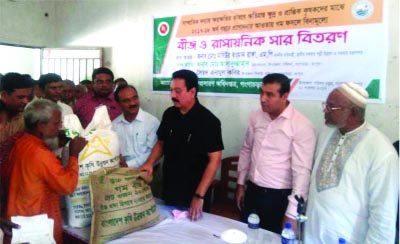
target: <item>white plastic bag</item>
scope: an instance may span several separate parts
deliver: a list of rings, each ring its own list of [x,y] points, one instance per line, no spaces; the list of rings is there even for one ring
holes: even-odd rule
[[[46,213],[41,215],[37,215],[29,217],[21,216],[15,216],[11,217],[11,221],[21,226],[21,228],[17,229],[12,229],[12,244],[17,243],[21,243],[28,242],[31,244],[56,244],[56,243],[53,237],[54,220],[49,218]]]
[[[68,224],[73,227],[83,227],[91,224],[91,215],[92,217],[89,190],[89,175],[93,172],[101,168],[108,167],[119,167],[119,156],[120,152],[117,134],[111,130],[111,121],[108,114],[106,106],[103,105],[97,108],[91,122],[84,131],[79,120],[76,115],[66,115],[64,118],[64,125],[67,137],[73,138],[78,135],[87,139],[88,143],[79,155],[79,176],[77,188],[75,189],[74,193],[66,197],[66,202],[68,213]]]

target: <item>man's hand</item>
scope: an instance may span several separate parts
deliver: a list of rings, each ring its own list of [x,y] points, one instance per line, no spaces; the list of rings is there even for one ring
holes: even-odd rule
[[[4,231],[5,235],[12,237],[12,228],[19,229],[20,227],[19,225],[5,219],[1,218],[0,219],[0,228]]]
[[[86,139],[81,137],[78,137],[78,136],[71,140],[69,148],[70,152],[70,156],[73,156],[78,157],[79,154],[86,145],[88,143]]]
[[[240,210],[242,210],[243,205],[244,207],[245,190],[244,185],[239,185],[238,183],[235,196],[237,208]]]
[[[292,227],[292,229],[294,232],[296,236],[297,239],[299,237],[297,236],[298,234],[297,221],[296,220],[286,216],[286,214],[283,219],[282,224],[282,225],[284,229],[285,225],[287,222],[291,223]]]
[[[204,200],[200,198],[196,197],[193,197],[191,203],[189,211],[189,217],[191,221],[197,221],[201,216],[202,218],[203,210],[203,206]]]
[[[151,163],[145,162],[143,165],[136,169],[139,171],[146,171],[148,176],[151,176],[153,172],[153,165]]]
[[[65,131],[63,130],[59,130],[58,137],[58,147],[60,148],[65,146],[71,139],[67,137]]]

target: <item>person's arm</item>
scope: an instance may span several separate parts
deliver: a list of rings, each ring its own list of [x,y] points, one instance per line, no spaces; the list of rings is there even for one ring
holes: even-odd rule
[[[61,195],[66,195],[70,194],[75,190],[78,180],[78,157],[79,153],[85,146],[87,142],[84,138],[80,137],[76,137],[70,141],[70,155],[69,164],[64,168],[61,163],[52,152],[46,151],[40,155],[36,155],[37,159],[42,161],[41,166],[41,177],[48,183],[48,187],[54,191]]]
[[[20,225],[14,223],[6,219],[0,218],[0,228],[3,230],[5,235],[11,237],[12,235],[12,229],[20,229]]]
[[[250,169],[251,155],[253,145],[254,137],[254,125],[253,120],[251,117],[249,124],[241,150],[239,155],[238,170],[237,187],[235,196],[236,204],[239,210],[241,210],[243,206],[244,202],[245,192],[245,183],[248,173]]]
[[[199,184],[196,189],[195,195],[192,199],[189,211],[189,218],[194,221],[198,220],[202,216],[204,200],[196,195],[204,197],[215,176],[215,174],[220,164],[221,160],[222,151],[208,153],[209,161],[207,166],[204,172],[201,180]]]
[[[369,196],[367,205],[369,209],[368,222],[368,229],[365,244],[382,243],[394,243],[395,235],[396,230],[395,230],[399,189],[399,158],[393,149],[393,153],[388,154],[385,158],[376,160],[369,171],[367,177],[368,196]]]
[[[292,178],[292,194],[288,197],[289,203],[285,215],[282,221],[282,225],[284,226],[286,222],[290,222],[292,225],[295,232],[297,228],[296,215],[297,217],[297,206],[298,202],[295,198],[295,195],[302,196],[306,200],[308,196],[308,192],[315,148],[317,138],[316,133],[314,129],[310,123],[305,124],[297,131],[295,133],[292,144],[291,160]]]
[[[138,168],[139,171],[147,171],[148,176],[152,175],[153,171],[153,166],[156,161],[163,155],[163,141],[158,140],[156,144],[154,146],[149,156],[143,165]]]

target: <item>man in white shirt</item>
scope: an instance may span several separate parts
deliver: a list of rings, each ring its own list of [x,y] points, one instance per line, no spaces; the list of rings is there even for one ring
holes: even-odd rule
[[[157,141],[157,137],[156,133],[160,123],[157,118],[140,108],[140,103],[139,96],[135,87],[130,85],[118,86],[114,94],[115,100],[124,112],[112,121],[113,129],[118,135],[122,156],[128,166],[136,168],[141,166],[145,161],[151,152],[154,145]]]
[[[331,92],[327,98],[327,102],[323,103],[326,125],[331,126],[319,137],[315,158],[315,162],[312,174],[307,212],[308,220],[305,227],[306,234],[305,244],[325,244],[338,243],[338,238],[344,238],[348,243],[359,244],[394,243],[396,215],[399,187],[399,173],[398,156],[391,143],[384,135],[364,119],[368,96],[367,92],[359,86],[353,83],[347,82]]]
[[[63,83],[62,78],[58,75],[54,73],[50,73],[42,75],[41,75],[38,82],[39,84],[40,89],[42,90],[44,94],[43,98],[48,99],[56,103],[61,107],[62,111],[62,117],[63,117],[68,114],[73,114],[73,112],[72,108],[68,105],[62,102],[61,103],[63,88]]]

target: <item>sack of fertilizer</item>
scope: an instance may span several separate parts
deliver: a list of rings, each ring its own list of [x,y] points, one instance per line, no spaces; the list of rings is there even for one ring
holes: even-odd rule
[[[74,193],[65,197],[68,215],[68,224],[73,227],[84,227],[90,225],[92,216],[91,207],[89,185],[89,178],[90,174],[102,168],[119,167],[119,158],[120,152],[117,134],[111,128],[111,123],[106,106],[103,105],[97,108],[92,120],[84,130],[77,116],[73,114],[64,116],[64,127],[67,137],[73,138],[76,136],[84,137],[88,142],[84,149],[80,152],[78,160],[79,164],[79,174],[78,183]]]

